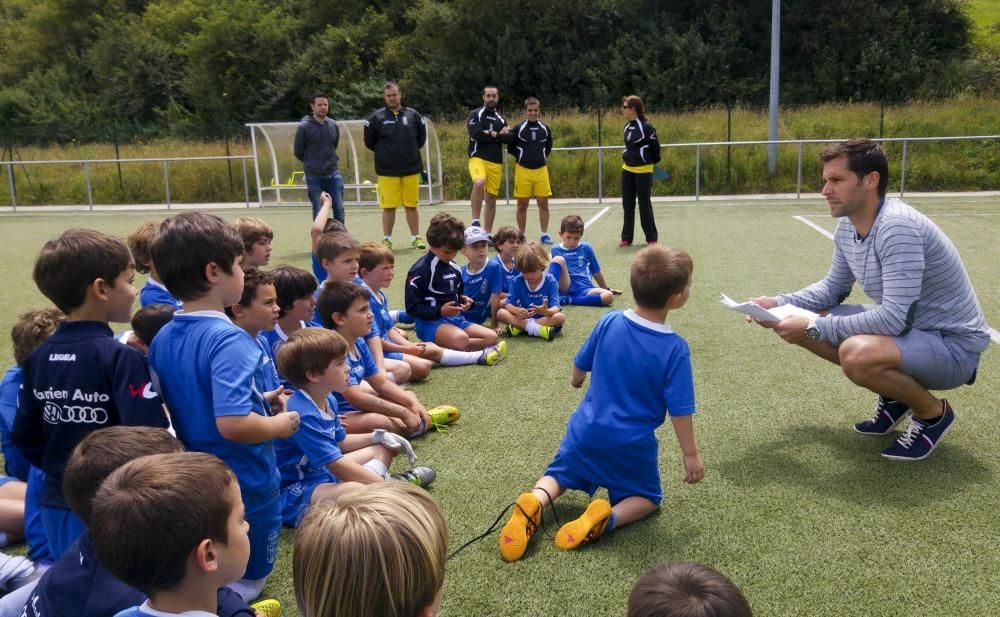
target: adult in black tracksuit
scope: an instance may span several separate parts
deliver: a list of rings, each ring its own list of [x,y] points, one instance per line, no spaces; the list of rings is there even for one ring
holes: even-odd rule
[[[624,142],[622,177],[622,198],[624,219],[619,246],[630,246],[633,241],[635,204],[638,197],[641,224],[647,244],[657,244],[658,236],[651,203],[651,184],[654,164],[660,161],[660,146],[655,129],[645,118],[644,105],[640,97],[631,95],[623,98],[622,111],[626,121],[623,132]]]
[[[419,235],[419,216],[418,211],[420,174],[423,168],[420,152],[426,141],[426,128],[422,117],[414,109],[402,106],[399,86],[394,82],[386,82],[383,91],[386,106],[374,112],[364,122],[364,140],[366,147],[374,152],[375,171],[378,177],[379,200],[382,211],[384,243],[391,248],[391,238],[396,216],[396,209],[402,205],[405,209],[406,219],[410,230],[412,248],[423,250],[427,247]]]
[[[483,88],[483,106],[471,111],[467,119],[469,168],[472,185],[471,198],[472,226],[482,226],[488,233],[492,229],[503,161],[503,144],[509,144],[514,140],[506,121],[497,109],[499,98],[499,89],[491,85]],[[485,225],[480,225],[480,215],[485,200]]]

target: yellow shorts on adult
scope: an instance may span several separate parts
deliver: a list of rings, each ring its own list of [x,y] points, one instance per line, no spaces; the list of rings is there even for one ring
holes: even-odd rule
[[[502,164],[498,163],[494,163],[477,157],[471,157],[468,164],[470,176],[473,181],[484,179],[486,183],[485,190],[488,193],[495,196],[499,194],[500,179],[502,171]]]
[[[377,182],[379,190],[379,206],[384,209],[395,209],[401,206],[409,208],[417,208],[419,200],[419,173],[401,177],[383,176],[377,176]]]
[[[515,167],[515,185],[514,194],[515,198],[548,197],[552,195],[547,166],[543,166],[537,169],[529,169],[517,164]]]

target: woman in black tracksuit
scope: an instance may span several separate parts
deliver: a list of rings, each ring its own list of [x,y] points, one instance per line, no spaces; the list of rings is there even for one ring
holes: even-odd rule
[[[660,161],[660,145],[654,127],[646,120],[643,102],[639,96],[631,95],[623,98],[622,111],[626,121],[623,132],[624,140],[623,163],[621,180],[624,221],[619,246],[629,246],[633,243],[634,221],[636,200],[638,196],[640,220],[647,244],[657,244],[658,236],[651,204],[651,184],[654,164]]]

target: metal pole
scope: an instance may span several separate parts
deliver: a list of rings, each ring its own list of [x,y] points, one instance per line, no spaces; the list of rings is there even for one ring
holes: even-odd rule
[[[249,125],[253,155],[255,174],[257,184],[258,204],[263,206],[261,177],[258,156],[257,144],[254,125]]]
[[[800,141],[797,148],[797,182],[796,197],[800,198],[801,193],[802,173],[802,157],[803,145]]]
[[[165,159],[163,162],[163,172],[164,176],[165,188],[166,204],[168,209],[170,209],[171,205],[170,189],[168,167],[168,163]]]
[[[905,139],[902,143],[902,165],[900,181],[900,197],[903,197],[905,188],[906,170],[907,161],[908,143]]]
[[[89,210],[93,210],[93,205],[92,190],[91,179],[89,169],[89,162],[84,162],[83,167],[86,188],[87,198]]]
[[[600,109],[597,112],[597,139],[598,177],[598,202],[603,204],[603,149],[601,148],[602,144],[602,113]]]
[[[777,141],[778,135],[779,72],[780,62],[780,0],[772,0],[770,75],[769,120],[768,140],[772,142]],[[768,170],[771,175],[776,174],[777,160],[777,143],[771,143],[768,147]]]
[[[727,141],[730,142],[727,146],[726,182],[726,189],[729,193],[731,182],[731,173],[732,131],[732,107],[731,103],[727,102]]]
[[[8,181],[10,194],[10,198],[12,211],[16,212],[17,209],[16,198],[15,184],[13,175],[14,171],[14,167],[12,162],[7,164],[8,176]]]
[[[700,199],[700,179],[701,157],[701,145],[697,143],[696,148],[696,168],[695,191],[695,197],[696,201]]]
[[[246,159],[244,158],[242,161],[242,173],[244,193],[245,201],[247,209],[250,207],[249,201],[248,184],[248,179]]]

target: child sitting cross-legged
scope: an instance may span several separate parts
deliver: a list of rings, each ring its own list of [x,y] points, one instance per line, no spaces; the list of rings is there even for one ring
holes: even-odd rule
[[[277,362],[281,372],[297,388],[287,403],[288,409],[298,412],[301,420],[300,429],[292,437],[275,441],[276,456],[282,479],[282,515],[285,526],[296,527],[308,506],[322,501],[334,500],[366,484],[393,478],[428,486],[436,475],[429,467],[415,467],[402,474],[390,477],[388,470],[392,457],[404,450],[412,463],[416,460],[411,446],[404,438],[380,429],[367,433],[348,435],[338,419],[338,404],[333,392],[343,393],[348,387],[347,343],[338,332],[317,328],[307,328],[294,333],[278,353]]]
[[[656,431],[668,413],[683,454],[684,482],[695,483],[703,479],[704,467],[696,446],[692,416],[695,406],[690,354],[686,341],[664,324],[668,313],[683,306],[689,298],[693,265],[690,256],[682,250],[651,245],[638,253],[631,267],[630,281],[637,309],[605,313],[574,358],[570,384],[580,389],[589,371],[593,381],[575,412],[569,418],[565,435],[551,464],[529,493],[522,493],[516,500],[513,514],[501,532],[499,550],[506,561],[521,559],[542,518],[542,508],[557,499],[567,488],[585,491],[592,496],[599,486],[608,489],[608,499],[593,499],[582,516],[562,526],[555,536],[556,547],[570,550],[657,511],[662,498]]]
[[[548,253],[538,244],[530,242],[521,246],[515,257],[515,263],[520,275],[515,278],[505,302],[505,306],[497,312],[498,319],[506,324],[508,333],[512,336],[517,336],[523,332],[550,341],[560,332],[566,317],[560,310],[560,302],[558,284],[551,274],[545,272],[548,265]]]

